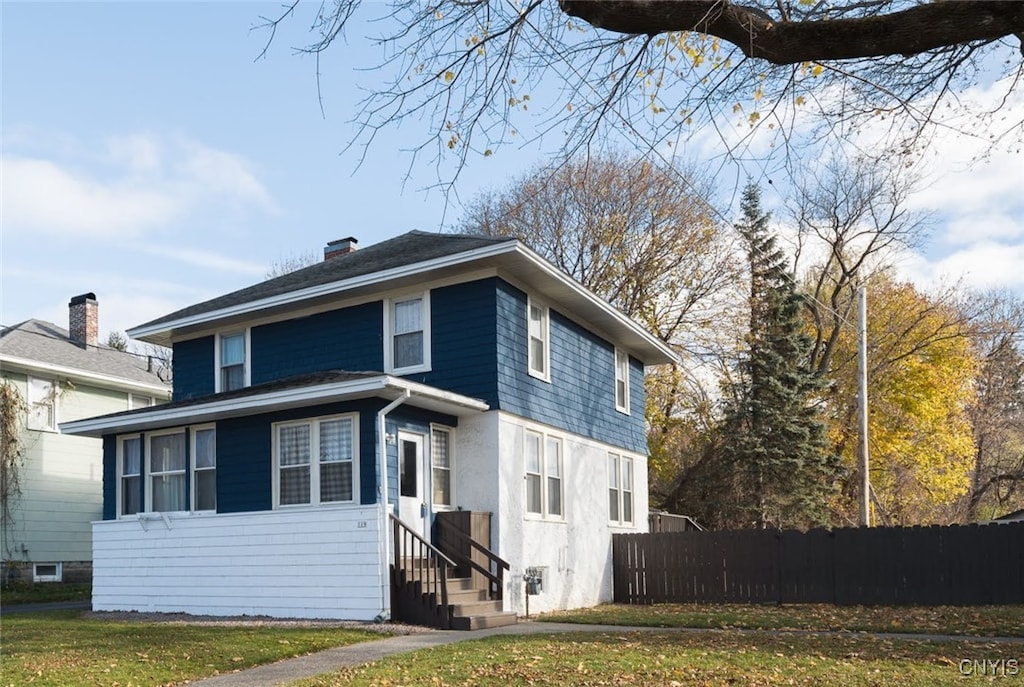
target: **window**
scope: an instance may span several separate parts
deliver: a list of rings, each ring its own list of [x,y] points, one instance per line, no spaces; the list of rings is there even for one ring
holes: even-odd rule
[[[427,292],[415,296],[390,300],[386,304],[388,334],[386,337],[385,364],[388,371],[405,373],[430,370],[429,327],[429,300]]]
[[[611,453],[608,456],[609,520],[614,524],[631,524],[633,520],[633,460],[629,457]]]
[[[563,460],[561,439],[528,430],[524,431],[524,446],[526,497],[526,513],[546,518],[559,519],[564,518]]]
[[[562,466],[562,445],[561,440],[553,437],[547,437],[544,463],[546,479],[545,490],[546,488],[547,515],[561,517],[563,513]]]
[[[62,563],[37,563],[33,565],[33,582],[60,582],[62,579]]]
[[[54,381],[29,376],[27,381],[28,387],[28,405],[27,428],[33,430],[56,431],[56,397],[55,390],[56,386]]]
[[[138,513],[141,509],[141,437],[135,436],[120,439],[118,462],[119,471],[121,476],[119,481],[120,489],[120,515],[130,515]]]
[[[168,512],[188,510],[186,499],[185,438],[184,431],[174,433],[149,435],[147,457],[148,475],[146,499],[148,512]]]
[[[616,348],[615,351],[615,401],[617,410],[624,413],[629,414],[630,410],[629,403],[629,358],[626,352]]]
[[[355,502],[354,486],[357,482],[357,448],[355,442],[355,416],[344,416],[277,425],[275,429],[276,491],[276,506],[283,506]]]
[[[218,356],[218,392],[230,391],[248,386],[247,355],[247,344],[248,338],[245,331],[219,335]]]
[[[216,511],[216,430],[211,427],[193,429],[192,436],[192,459],[193,465],[192,488],[193,511]]]
[[[549,363],[550,354],[549,337],[549,309],[539,305],[528,298],[528,330],[529,340],[528,359],[529,373],[534,376],[546,381],[550,380]]]
[[[432,502],[434,506],[449,507],[453,506],[452,459],[451,430],[434,427],[431,433],[431,453],[433,496]]]
[[[129,394],[129,409],[136,409],[154,406],[154,401],[152,397],[133,394]]]

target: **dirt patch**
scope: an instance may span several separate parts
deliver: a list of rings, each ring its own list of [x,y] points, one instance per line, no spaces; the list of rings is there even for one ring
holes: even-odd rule
[[[91,611],[83,614],[84,618],[122,622],[142,622],[202,626],[247,627],[271,626],[276,627],[318,627],[356,629],[393,635],[405,635],[436,631],[431,628],[387,621],[382,623],[323,619],[306,619],[276,618],[264,616],[209,616],[174,613],[126,611]]]

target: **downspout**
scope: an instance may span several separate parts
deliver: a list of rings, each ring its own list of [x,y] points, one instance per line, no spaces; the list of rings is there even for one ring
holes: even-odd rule
[[[382,408],[377,414],[377,422],[379,449],[380,488],[381,492],[379,522],[383,536],[378,538],[381,544],[380,554],[381,570],[381,611],[374,620],[381,622],[390,619],[390,534],[391,528],[388,519],[388,479],[386,449],[386,436],[385,419],[387,415],[411,397],[411,392],[407,387],[401,396]]]

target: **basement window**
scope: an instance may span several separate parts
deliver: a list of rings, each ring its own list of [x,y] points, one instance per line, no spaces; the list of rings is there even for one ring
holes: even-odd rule
[[[33,582],[62,582],[62,565],[59,563],[37,563],[33,565]]]

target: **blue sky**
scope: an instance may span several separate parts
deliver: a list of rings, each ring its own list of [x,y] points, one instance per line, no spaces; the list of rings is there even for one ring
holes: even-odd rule
[[[267,36],[249,29],[280,6],[273,3],[2,3],[2,176],[0,180],[0,323],[12,324],[34,316],[66,326],[67,300],[92,290],[100,301],[101,332],[123,330],[183,306],[259,281],[273,263],[289,255],[321,250],[327,240],[353,235],[365,246],[414,228],[435,230],[458,219],[459,207],[436,190],[424,192],[436,179],[434,168],[422,161],[405,180],[410,160],[401,153],[425,135],[413,121],[381,135],[358,170],[356,155],[340,155],[355,131],[350,123],[360,96],[358,84],[373,84],[374,72],[356,70],[374,65],[377,55],[350,31],[350,50],[329,52],[321,65],[325,117],[318,102],[315,63],[289,50],[307,39],[303,20],[288,23],[264,60],[256,60]],[[927,250],[904,261],[906,275],[923,284],[965,275],[966,283],[1024,289],[1024,167],[1019,150],[997,151],[987,162],[968,168],[970,145],[952,138],[939,141],[932,153],[932,184],[914,199],[917,206],[937,211],[940,220]],[[535,146],[472,160],[458,182],[464,200],[544,160]],[[1024,112],[1019,97],[1010,106]]]

